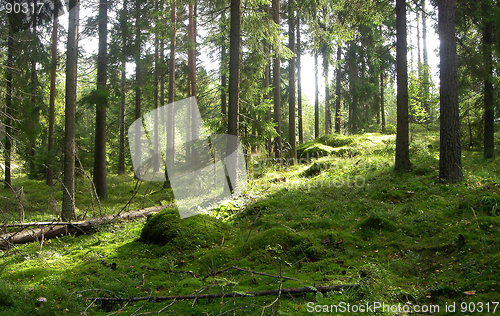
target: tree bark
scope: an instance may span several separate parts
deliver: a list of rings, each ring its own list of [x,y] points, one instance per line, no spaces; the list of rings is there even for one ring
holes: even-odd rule
[[[442,181],[451,182],[457,182],[463,180],[463,175],[461,159],[460,131],[459,118],[457,56],[455,30],[455,0],[438,0],[438,28],[440,39],[440,147],[439,176]]]
[[[336,96],[335,117],[335,132],[339,134],[340,134],[341,130],[341,64],[340,66],[341,59],[342,49],[339,45],[337,48],[337,59],[336,80]]]
[[[494,137],[494,125],[495,113],[494,102],[493,75],[492,44],[493,44],[492,37],[492,30],[493,26],[489,12],[492,9],[483,1],[482,5],[483,7],[483,12],[485,21],[483,27],[483,63],[485,68],[483,73],[484,89],[484,120],[485,118],[484,127],[484,150],[483,154],[485,159],[494,158],[495,154]]]
[[[396,15],[397,41],[396,48],[397,70],[397,128],[396,143],[395,166],[394,170],[397,172],[408,172],[412,168],[409,155],[409,126],[408,103],[408,86],[407,53],[406,30],[406,0],[396,0]]]
[[[303,131],[302,108],[302,99],[301,76],[301,48],[300,25],[300,16],[297,16],[297,21],[296,25],[297,29],[297,44],[296,48],[297,60],[297,104],[298,124],[299,144],[304,144]]]
[[[122,23],[121,36],[122,43],[121,78],[121,96],[119,118],[119,147],[118,170],[118,174],[122,174],[125,173],[125,116],[126,94],[126,66],[127,56],[124,51],[127,41],[127,35],[125,29],[123,25],[126,21],[128,13],[127,12],[127,0],[124,0],[120,19],[120,23]]]
[[[68,34],[67,49],[66,75],[66,94],[65,117],[65,138],[63,192],[63,197],[61,215],[62,221],[71,221],[75,216],[75,197],[74,193],[75,187],[75,124],[77,80],[78,37],[79,15],[79,0],[70,0],[69,5],[72,8],[69,13]]]
[[[295,57],[292,56],[289,62],[289,67],[288,71],[289,79],[289,138],[290,150],[289,157],[292,164],[297,157],[296,148],[296,132],[295,128],[296,114],[295,87]],[[288,4],[289,20],[289,48],[293,54],[295,52],[295,14],[293,5],[293,1],[290,0]]]
[[[175,102],[175,65],[176,43],[176,0],[172,0],[171,7],[171,26],[170,49],[169,72],[168,101],[169,105]],[[166,130],[167,137],[165,169],[165,174],[166,180],[164,183],[163,188],[171,188],[171,185],[167,170],[173,166],[174,157],[175,153],[174,148],[174,135],[175,131],[174,118],[174,108],[170,105],[167,110],[167,119],[166,117],[167,125]]]
[[[52,34],[51,62],[50,92],[49,102],[48,135],[48,155],[46,163],[47,168],[46,171],[46,184],[53,187],[53,178],[52,163],[54,155],[53,151],[54,141],[54,132],[55,110],[56,75],[57,65],[57,52],[58,30],[58,16],[59,0],[54,0],[54,10]]]
[[[316,51],[314,56],[315,66],[315,92],[314,119],[314,134],[315,139],[319,138],[319,97],[318,76],[318,54]]]
[[[220,67],[221,75],[221,112],[225,118],[227,114],[227,76],[226,71],[227,55],[226,40],[227,39],[223,38],[221,48],[221,63]],[[226,17],[225,12],[222,12],[221,23],[222,24],[221,29],[223,33],[226,21]]]
[[[135,18],[136,23],[135,28],[135,47],[136,51],[135,58],[136,70],[135,77],[135,109],[134,116],[135,120],[140,119],[141,117],[141,112],[142,86],[141,53],[142,40],[141,42],[141,7],[140,0],[135,0],[135,9],[136,13]],[[141,161],[142,150],[141,141],[141,133],[135,133],[135,158],[137,161]],[[140,168],[136,170],[135,176],[140,179],[141,170]]]
[[[12,23],[10,23],[8,37],[8,41],[6,67],[7,65],[6,74],[6,97],[5,110],[6,114],[5,127],[5,138],[4,153],[5,163],[5,188],[9,188],[11,184],[11,165],[12,143],[12,88],[14,60],[13,59],[13,45],[14,41],[13,38],[14,34],[12,28],[13,28]]]
[[[325,135],[327,135],[331,134],[331,114],[330,103],[329,80],[329,74],[328,49],[325,44],[325,46],[323,49],[323,66],[325,85]]]
[[[275,158],[281,158],[282,154],[281,123],[281,112],[280,108],[281,104],[281,79],[280,72],[281,68],[280,61],[280,57],[276,56],[274,59],[273,72],[274,99],[274,121],[276,125],[276,131],[278,135],[275,138]],[[280,0],[273,0],[274,17],[274,21],[280,28]]]
[[[97,195],[101,199],[107,199],[106,150],[106,110],[108,101],[107,98],[107,16],[107,0],[100,0],[99,5],[98,27],[99,41],[97,68],[97,86],[96,119],[95,145],[94,166],[94,182]]]
[[[384,73],[383,70],[380,74],[380,107],[381,123],[382,133],[385,134],[386,132],[385,110],[385,106],[384,101],[385,103],[384,96]]]
[[[430,96],[429,89],[429,72],[427,44],[427,36],[426,19],[425,0],[421,0],[422,14],[422,30],[423,52],[423,100],[424,108],[429,116],[429,120],[432,120],[432,112],[429,105],[429,100]]]

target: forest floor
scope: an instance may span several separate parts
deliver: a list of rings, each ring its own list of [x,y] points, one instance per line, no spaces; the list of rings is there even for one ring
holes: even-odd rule
[[[328,156],[287,167],[251,162],[253,173],[247,191],[241,196],[218,207],[210,214],[225,225],[220,242],[207,247],[199,247],[186,241],[161,246],[142,243],[139,239],[145,220],[117,222],[101,226],[92,234],[69,236],[14,247],[0,253],[0,315],[141,315],[161,313],[167,315],[307,315],[311,313],[323,315],[353,315],[366,309],[366,315],[403,315],[411,313],[422,315],[500,315],[500,203],[500,158],[485,161],[479,151],[463,151],[464,181],[457,184],[442,184],[438,178],[439,139],[434,131],[415,134],[410,150],[414,171],[404,174],[393,173],[395,135],[366,134],[358,136],[323,138],[324,144],[309,144],[299,149],[329,152]],[[138,183],[129,175],[108,177],[109,198],[100,207],[91,198],[88,181],[82,175],[78,180],[76,201],[79,218],[119,212],[137,191],[128,208],[132,210],[171,202],[171,194],[163,190],[160,183]],[[59,183],[51,190],[43,182],[18,175],[13,181],[19,199],[8,189],[0,189],[0,209],[3,222],[19,222],[19,202],[23,205],[25,221],[51,221],[59,216],[61,192]],[[182,300],[121,302],[99,302],[96,297],[121,298],[258,291],[335,285],[356,284],[353,288],[327,292]],[[39,297],[45,297],[48,302],[37,304]]]

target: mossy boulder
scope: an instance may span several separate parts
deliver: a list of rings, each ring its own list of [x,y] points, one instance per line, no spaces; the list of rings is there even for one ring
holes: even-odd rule
[[[155,244],[163,246],[168,245],[176,249],[183,250],[210,247],[220,243],[223,237],[223,232],[228,229],[227,225],[208,215],[200,214],[183,219],[181,219],[176,209],[166,209],[148,217],[140,236],[140,241],[150,244]]]
[[[302,151],[301,156],[303,158],[312,158],[321,157],[329,155],[336,150],[333,147],[319,143],[314,143]]]

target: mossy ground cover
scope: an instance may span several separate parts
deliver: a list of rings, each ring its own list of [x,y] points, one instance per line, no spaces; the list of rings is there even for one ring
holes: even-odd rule
[[[250,187],[244,195],[215,209],[208,219],[196,215],[187,226],[200,224],[201,229],[190,237],[182,220],[168,220],[172,234],[157,245],[140,241],[146,221],[113,223],[100,227],[95,234],[80,236],[68,236],[40,243],[18,246],[2,253],[0,259],[0,315],[106,315],[119,311],[126,316],[160,310],[172,301],[101,304],[88,299],[94,297],[138,297],[254,291],[294,287],[342,284],[358,284],[358,288],[321,294],[283,295],[274,303],[276,296],[177,301],[163,313],[170,315],[260,315],[308,315],[308,301],[321,305],[374,303],[423,305],[436,304],[442,308],[438,314],[453,315],[444,312],[445,304],[457,303],[457,316],[474,313],[460,313],[459,304],[498,301],[500,289],[500,159],[484,161],[480,152],[463,151],[465,181],[458,184],[442,184],[438,178],[438,138],[433,132],[417,134],[411,145],[412,173],[393,174],[394,136],[371,134],[323,143],[333,148],[348,147],[351,154],[342,156],[331,154],[289,167],[270,168],[259,177],[250,179]],[[43,183],[21,178],[15,180],[17,187],[23,186],[26,220],[45,220],[56,216],[60,192],[53,191],[53,201]],[[103,203],[104,213],[118,212],[132,196],[135,183],[129,176],[110,177],[109,199]],[[161,184],[144,183],[132,203],[132,208],[170,203],[170,192],[161,190]],[[92,214],[90,195],[83,189],[89,185],[81,178],[78,214]],[[18,219],[17,209],[8,190],[3,190],[4,202],[2,210],[9,222]],[[284,276],[298,280],[279,278],[228,268],[232,266],[276,276]],[[34,300],[44,296],[48,301],[39,308]],[[380,311],[368,314],[393,315],[398,313]]]

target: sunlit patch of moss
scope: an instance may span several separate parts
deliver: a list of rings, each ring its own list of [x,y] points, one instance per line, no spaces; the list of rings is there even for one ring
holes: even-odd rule
[[[223,233],[229,226],[208,215],[200,214],[183,219],[181,219],[176,209],[164,209],[158,213],[148,217],[140,236],[140,240],[145,243],[151,243],[161,245],[168,245],[174,249],[183,250],[196,249],[200,247],[209,247],[222,243]]]

